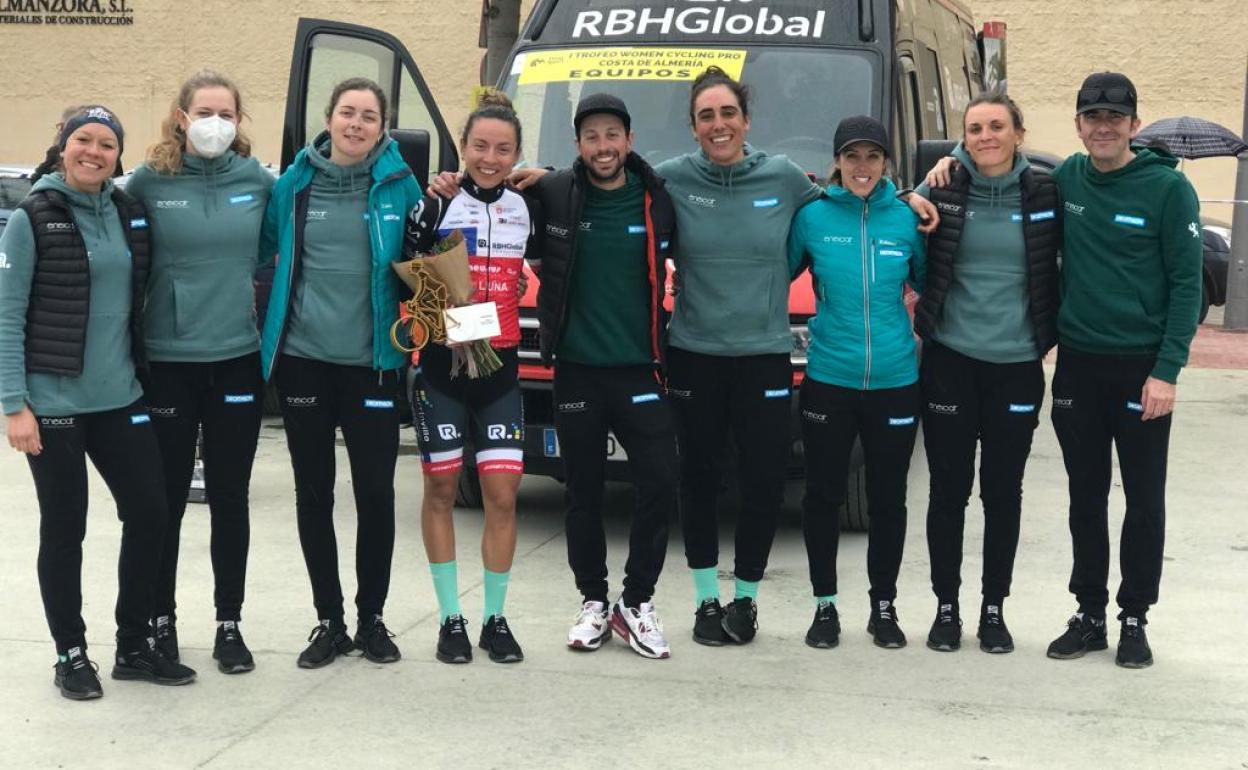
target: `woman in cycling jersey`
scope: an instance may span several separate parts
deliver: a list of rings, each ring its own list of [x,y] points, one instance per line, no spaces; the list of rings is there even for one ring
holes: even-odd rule
[[[419,186],[386,130],[388,115],[386,94],[371,79],[351,78],[334,87],[326,113],[326,129],[298,154],[274,187],[264,223],[264,242],[277,241],[277,265],[262,337],[261,354],[265,378],[276,380],[295,480],[299,534],[319,620],[298,660],[299,667],[318,668],[359,647],[370,661],[387,664],[401,657],[381,617],[389,587],[394,538],[394,478],[399,436],[398,400],[406,357],[390,344],[390,329],[397,317],[401,284],[390,265],[401,258],[406,214],[420,202]],[[345,625],[333,515],[336,429],[341,428],[350,464],[357,516],[356,556],[358,628],[353,640]]]
[[[836,561],[840,527],[838,512],[846,497],[851,455],[856,438],[864,449],[870,522],[867,558],[871,606],[868,628],[877,646],[900,649],[907,642],[898,624],[894,603],[906,529],[906,480],[919,419],[918,372],[910,320],[902,297],[906,282],[920,288],[924,279],[925,241],[917,231],[918,217],[898,198],[892,181],[885,176],[890,145],[884,126],[873,118],[862,116],[844,119],[835,131],[836,162],[824,197],[799,211],[789,237],[789,264],[794,275],[807,268],[812,271],[817,313],[809,325],[811,337],[806,374],[800,392],[801,428],[807,466],[803,524],[816,609],[805,643],[816,648],[834,648],[839,642]]]
[[[458,596],[453,509],[466,440],[470,436],[483,495],[485,522],[482,544],[485,604],[479,644],[495,662],[507,663],[523,661],[523,653],[505,619],[504,604],[516,543],[516,496],[523,469],[523,413],[517,373],[519,334],[517,284],[521,280],[525,257],[533,252],[534,218],[526,198],[504,184],[520,153],[522,127],[507,97],[491,91],[469,116],[460,141],[465,170],[458,192],[448,199],[428,193],[410,215],[406,251],[412,255],[428,254],[438,241],[457,230],[463,232],[475,291],[473,302],[495,302],[502,333],[489,341],[503,365],[491,374],[473,379],[466,373],[452,374],[452,350],[432,342],[421,351],[412,401],[421,449],[424,480],[421,514],[422,532],[440,612],[440,628],[436,658],[447,663],[468,663],[473,654]]]

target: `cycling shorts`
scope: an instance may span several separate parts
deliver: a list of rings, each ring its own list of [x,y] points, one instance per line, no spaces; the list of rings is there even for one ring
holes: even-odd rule
[[[421,351],[410,400],[422,458],[422,469],[425,474],[458,473],[463,465],[465,438],[470,435],[478,474],[523,472],[523,439],[524,435],[523,402],[518,380],[518,356],[515,347],[495,351],[504,365],[487,378],[471,379],[463,371],[456,377],[450,377],[451,353],[445,346],[430,344]]]

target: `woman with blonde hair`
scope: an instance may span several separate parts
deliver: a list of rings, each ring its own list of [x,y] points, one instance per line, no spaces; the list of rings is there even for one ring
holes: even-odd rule
[[[249,543],[249,483],[258,437],[263,397],[252,277],[258,261],[262,223],[274,179],[250,154],[250,143],[239,126],[245,114],[237,87],[227,76],[205,69],[184,81],[162,125],[161,138],[149,148],[145,165],[137,169],[126,189],[146,205],[152,229],[152,271],[147,293],[146,344],[151,364],[142,379],[163,459],[170,521],[161,554],[152,622],[156,643],[167,658],[178,661],[175,591],[180,529],[194,466],[197,437],[202,430],[205,483],[212,524],[210,553],[214,572],[217,630],[212,654],[223,673],[252,671],[255,664],[239,630]]]

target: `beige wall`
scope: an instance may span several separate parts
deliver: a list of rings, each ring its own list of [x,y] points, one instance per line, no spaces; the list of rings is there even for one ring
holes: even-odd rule
[[[181,79],[200,66],[213,66],[233,75],[243,88],[253,120],[251,131],[259,158],[276,160],[295,19],[300,15],[339,19],[382,28],[395,34],[410,48],[453,131],[465,117],[482,53],[476,46],[480,1],[474,0],[211,0],[129,0],[134,24],[122,27],[46,27],[0,24],[0,164],[35,164],[50,140],[51,126],[64,104],[89,100],[103,101],[119,111],[129,130],[128,166],[152,139]],[[1143,121],[1174,115],[1195,114],[1241,131],[1248,32],[1248,12],[1244,0],[967,0],[980,20],[1005,19],[1009,25],[1008,50],[1011,92],[1024,106],[1032,145],[1064,154],[1080,149],[1071,122],[1074,93],[1083,75],[1110,67],[1130,74],[1140,90]],[[1229,160],[1204,160],[1184,165],[1204,198],[1231,198],[1236,164]],[[1229,206],[1208,206],[1209,212],[1229,220]]]

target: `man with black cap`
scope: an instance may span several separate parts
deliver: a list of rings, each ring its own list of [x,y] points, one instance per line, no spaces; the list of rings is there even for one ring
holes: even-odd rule
[[[1054,174],[1065,200],[1061,306],[1058,319],[1058,361],[1052,385],[1052,417],[1069,478],[1069,517],[1074,563],[1069,587],[1079,605],[1065,632],[1048,647],[1048,657],[1066,659],[1108,648],[1105,621],[1109,564],[1108,497],[1112,477],[1111,446],[1117,450],[1126,505],[1119,555],[1122,579],[1116,596],[1122,625],[1116,661],[1122,667],[1143,668],[1153,660],[1144,630],[1148,608],[1156,602],[1163,558],[1167,450],[1177,379],[1196,329],[1201,293],[1201,242],[1197,195],[1185,176],[1176,170],[1176,159],[1157,149],[1133,149],[1130,143],[1139,128],[1136,88],[1125,75],[1108,72],[1089,75],[1078,92],[1075,127],[1087,151],[1064,160]]]
[[[542,176],[529,190],[541,199],[546,221],[542,237],[538,307],[542,362],[554,366],[554,420],[566,474],[568,556],[584,602],[567,640],[570,649],[595,651],[614,631],[641,656],[664,659],[670,655],[651,600],[665,558],[669,523],[676,508],[676,439],[667,398],[657,373],[667,324],[664,307],[665,265],[674,233],[675,214],[663,182],[632,148],[631,118],[623,101],[602,93],[583,96],[575,110],[574,125],[579,156],[571,167]],[[609,430],[626,453],[635,486],[636,504],[621,598],[609,604],[602,504]]]

